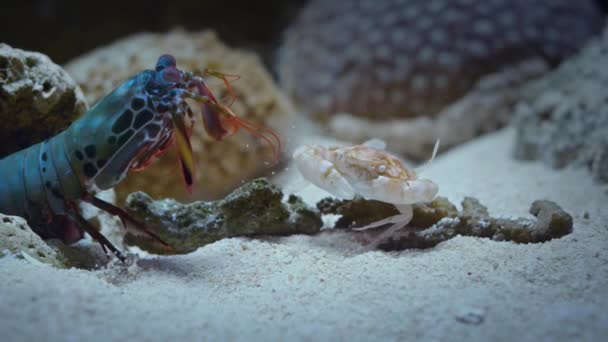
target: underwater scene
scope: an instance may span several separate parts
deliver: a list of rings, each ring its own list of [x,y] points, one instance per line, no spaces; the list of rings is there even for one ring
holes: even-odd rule
[[[607,341],[608,335],[608,0],[295,0],[243,1],[239,0],[115,1],[36,0],[0,5],[3,15],[0,27],[0,341]]]

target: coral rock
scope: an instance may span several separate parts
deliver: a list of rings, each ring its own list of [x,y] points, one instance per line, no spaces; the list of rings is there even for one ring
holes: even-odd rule
[[[132,193],[127,199],[127,211],[172,246],[172,250],[168,251],[147,238],[128,234],[125,241],[129,244],[136,245],[146,250],[157,253],[187,253],[207,244],[223,238],[241,236],[312,234],[319,232],[322,225],[319,213],[308,208],[301,199],[291,195],[285,204],[282,200],[283,194],[281,190],[264,179],[256,179],[235,190],[223,199],[218,201],[199,201],[184,205],[172,199],[154,201],[147,194],[140,192]]]
[[[15,216],[9,216],[0,214],[0,256],[7,253],[20,254],[27,258],[31,257],[43,263],[49,264],[58,267],[65,267],[62,257],[55,250],[50,247],[34,232],[31,229],[23,218]],[[28,256],[23,255],[24,253]]]
[[[517,137],[514,153],[517,158],[528,160],[540,159],[555,168],[559,168],[571,165],[589,167],[594,178],[603,182],[608,182],[608,92],[606,91],[608,83],[608,27],[602,37],[594,40],[574,58],[565,62],[557,69],[537,81],[532,82],[521,91],[521,98],[518,104],[514,122],[517,129]]]
[[[527,218],[507,219],[490,217],[487,208],[476,199],[471,197],[465,197],[462,202],[462,211],[459,212],[455,206],[445,198],[439,197],[429,203],[413,204],[413,217],[411,222],[388,241],[378,246],[383,250],[399,250],[411,248],[429,248],[458,235],[488,238],[497,241],[512,241],[516,243],[539,243],[564,236],[572,232],[573,221],[571,216],[555,203],[547,200],[538,200],[532,203],[529,211],[537,220],[532,220]],[[335,224],[335,228],[347,228],[360,227],[399,213],[392,204],[357,197],[352,200],[338,200],[326,197],[316,205],[323,214],[338,214],[342,217]],[[381,234],[384,229],[375,229],[374,231],[356,232],[354,234]]]
[[[100,98],[129,77],[145,69],[153,68],[159,56],[166,53],[176,56],[178,67],[183,70],[202,70],[208,67],[226,73],[240,75],[240,80],[231,83],[237,96],[232,108],[238,115],[259,124],[279,130],[289,124],[294,111],[291,104],[276,86],[271,77],[255,54],[228,48],[210,31],[191,33],[175,31],[165,34],[137,34],[100,48],[67,64],[66,68],[80,84],[91,103]],[[212,140],[204,131],[200,116],[196,114],[197,120],[192,137],[192,143],[197,169],[194,192],[194,196],[188,198],[177,170],[176,156],[173,149],[145,171],[130,176],[117,187],[118,200],[120,204],[129,192],[143,190],[154,197],[169,197],[185,200],[217,198],[232,190],[244,180],[252,178],[268,170],[267,164],[272,160],[272,152],[269,146],[261,140],[243,132],[219,142]],[[208,84],[219,100],[229,95],[221,81],[210,80]]]
[[[65,128],[87,110],[87,103],[80,89],[71,77],[59,66],[54,63],[45,55],[13,48],[8,45],[0,43],[0,118],[2,125],[0,137],[0,158],[30,146],[54,135]]]

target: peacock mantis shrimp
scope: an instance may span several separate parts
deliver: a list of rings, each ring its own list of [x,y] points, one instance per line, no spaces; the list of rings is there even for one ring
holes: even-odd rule
[[[99,101],[86,113],[63,131],[52,138],[10,155],[0,160],[0,173],[5,176],[0,185],[0,212],[24,217],[35,232],[44,238],[60,238],[67,243],[73,242],[83,237],[85,231],[100,243],[104,251],[108,249],[123,261],[123,254],[115,247],[80,214],[78,206],[78,201],[83,201],[119,217],[130,232],[152,239],[169,249],[171,248],[156,235],[121,209],[96,197],[94,192],[111,188],[123,180],[129,170],[143,170],[175,143],[178,153],[178,162],[187,192],[191,192],[194,181],[195,163],[190,142],[195,117],[188,101],[200,105],[203,122],[206,132],[216,140],[221,140],[235,133],[242,128],[272,145],[275,163],[281,150],[281,143],[276,133],[269,129],[254,124],[234,114],[229,107],[219,102],[203,82],[202,75],[208,75],[220,78],[230,88],[226,75],[215,71],[187,72],[177,69],[175,57],[163,54],[158,60],[155,70],[145,70],[126,81]]]

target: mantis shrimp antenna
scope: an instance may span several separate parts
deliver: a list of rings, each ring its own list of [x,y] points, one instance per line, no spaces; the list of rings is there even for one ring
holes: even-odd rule
[[[278,163],[282,146],[280,138],[278,134],[272,130],[261,125],[256,124],[248,120],[239,117],[228,107],[216,101],[208,96],[191,93],[188,93],[187,96],[195,101],[207,106],[211,109],[213,113],[221,113],[221,115],[214,115],[214,118],[220,123],[220,127],[206,127],[212,130],[212,134],[216,139],[220,140],[235,133],[242,127],[252,135],[265,141],[272,147],[273,158],[272,167]],[[220,130],[223,132],[215,132]]]
[[[236,116],[232,116],[229,120],[237,126],[235,133],[238,128],[242,128],[249,132],[250,134],[263,140],[267,142],[271,146],[273,154],[273,161],[271,165],[272,167],[278,163],[280,156],[280,151],[282,150],[281,141],[277,133],[270,129],[247,120]]]
[[[200,94],[189,93],[187,96],[192,99],[203,104],[203,118],[206,118],[205,127],[208,133],[218,140],[220,140],[235,133],[242,127],[252,135],[265,141],[272,147],[273,158],[272,167],[278,163],[282,149],[280,137],[277,133],[270,129],[247,120],[236,115],[230,108],[236,98],[236,94],[229,81],[239,80],[241,76],[223,73],[206,67],[203,71],[196,71],[192,72],[193,76],[201,77],[208,75],[222,80],[232,98],[229,105],[225,105],[217,100],[202,81],[195,82]],[[212,111],[206,111],[205,107],[208,107]]]
[[[204,73],[213,77],[221,79],[228,90],[229,94],[231,98],[230,103],[226,106],[231,107],[236,99],[236,94],[230,82],[236,81],[240,79],[240,75],[229,74],[220,72],[209,68],[204,69]]]
[[[230,108],[236,99],[236,93],[232,87],[231,83],[240,79],[242,77],[239,75],[230,74],[224,73],[210,68],[206,68],[201,71],[199,70],[192,72],[193,75],[201,77],[208,75],[219,79],[223,82],[227,89],[229,94],[230,100],[228,106]]]
[[[228,130],[233,134],[237,132],[239,128],[243,128],[252,135],[265,141],[271,146],[273,154],[273,161],[270,166],[273,166],[277,164],[279,160],[282,147],[281,141],[278,134],[272,130],[261,125],[256,124],[250,121],[237,116],[231,109],[221,104],[217,104],[221,111],[226,114],[225,121],[222,123],[229,125]]]

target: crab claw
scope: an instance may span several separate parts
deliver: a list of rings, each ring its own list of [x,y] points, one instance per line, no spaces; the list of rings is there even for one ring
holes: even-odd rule
[[[192,194],[192,188],[194,180],[195,169],[192,148],[189,137],[189,133],[182,119],[177,116],[173,116],[174,134],[178,155],[178,159],[182,173],[187,192]]]

